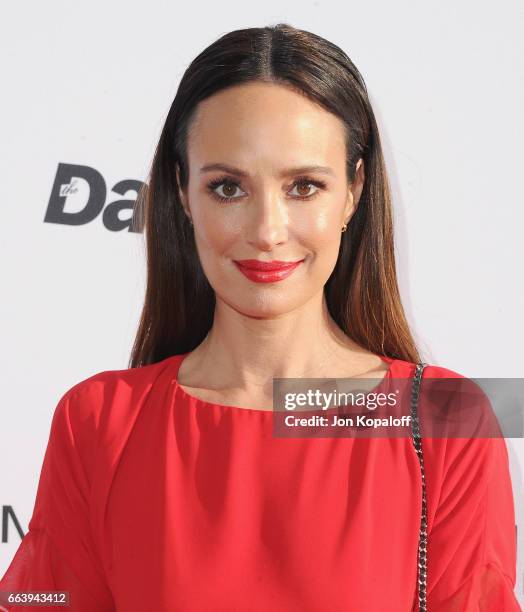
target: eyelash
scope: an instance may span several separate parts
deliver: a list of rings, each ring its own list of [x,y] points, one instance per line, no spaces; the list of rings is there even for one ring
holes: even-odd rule
[[[220,177],[209,182],[207,186],[208,190],[211,194],[214,197],[221,202],[228,203],[241,198],[242,197],[228,197],[222,196],[215,192],[214,190],[221,185],[228,184],[236,187],[240,187],[240,184],[236,181],[228,177]],[[311,184],[318,188],[318,190],[309,196],[292,196],[296,199],[303,200],[310,200],[319,194],[319,190],[323,190],[327,187],[325,181],[311,179],[310,177],[304,176],[298,178],[293,182],[292,187],[293,188],[297,185]]]

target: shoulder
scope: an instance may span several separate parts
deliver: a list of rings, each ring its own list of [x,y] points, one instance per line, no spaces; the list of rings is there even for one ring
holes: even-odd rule
[[[443,366],[424,362],[423,378],[457,378],[466,379],[467,377],[459,372]],[[411,376],[414,374],[417,363],[400,359],[394,359],[392,365],[395,370],[402,375]]]
[[[172,366],[176,364],[176,357],[170,357],[154,364],[133,368],[100,371],[76,383],[62,394],[53,412],[44,463],[44,482],[49,483],[70,473],[75,475],[75,482],[101,486],[109,477],[137,423],[139,417],[152,395],[157,398],[159,403],[165,401],[166,391],[172,379]],[[98,475],[103,475],[102,480],[98,480]]]
[[[178,356],[172,356],[155,363],[140,367],[108,370],[101,371],[81,380],[65,391],[62,397],[80,399],[84,397],[94,397],[102,395],[112,395],[117,399],[121,396],[150,388],[168,371]]]
[[[425,366],[423,376],[429,378],[451,378],[468,379],[465,375],[459,372],[444,366],[427,363]]]
[[[424,369],[419,401],[419,415],[424,453],[428,455],[427,470],[444,482],[454,474],[453,478],[461,478],[469,471],[475,471],[485,482],[496,457],[507,458],[507,449],[503,434],[489,395],[483,389],[479,380],[447,367],[427,363]],[[413,371],[416,364],[411,364]]]
[[[172,368],[177,356],[171,356],[153,364],[139,367],[99,371],[78,382],[61,394],[53,415],[52,427],[65,427],[72,433],[90,435],[93,431],[113,429],[137,412],[142,404],[152,391],[160,388],[171,381]]]
[[[501,436],[501,430],[489,396],[482,387],[480,381],[469,377],[459,371],[440,365],[425,363],[419,395],[418,405],[423,435],[433,438],[489,438]],[[393,376],[412,379],[415,373],[416,363],[398,359],[394,361]]]

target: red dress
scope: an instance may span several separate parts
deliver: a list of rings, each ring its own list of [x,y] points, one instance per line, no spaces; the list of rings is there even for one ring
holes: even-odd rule
[[[0,584],[0,591],[69,591],[71,611],[283,612],[406,612],[419,609],[416,597],[417,552],[422,499],[420,467],[411,437],[358,439],[344,437],[283,439],[271,436],[273,412],[215,404],[192,397],[177,383],[177,373],[184,353],[145,367],[98,373],[67,390],[55,409],[30,526]],[[515,518],[506,444],[503,438],[423,439],[428,507],[428,610],[432,612],[521,611],[514,593],[516,578]],[[391,365],[385,379],[413,377],[413,363],[382,357]],[[456,372],[437,366],[426,366],[424,377],[461,377]],[[10,611],[29,611],[35,607],[3,605]]]

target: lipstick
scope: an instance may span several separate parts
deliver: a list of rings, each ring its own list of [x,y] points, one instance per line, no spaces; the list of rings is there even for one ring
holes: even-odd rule
[[[304,260],[296,261],[284,261],[274,260],[269,262],[251,259],[245,260],[234,260],[235,265],[247,278],[255,282],[276,282],[284,279],[291,275],[294,271]]]

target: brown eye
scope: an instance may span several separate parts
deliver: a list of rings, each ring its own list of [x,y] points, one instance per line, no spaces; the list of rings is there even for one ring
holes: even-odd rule
[[[296,194],[290,193],[301,199],[308,199],[316,195],[320,189],[323,185],[321,182],[306,180],[295,181],[294,188],[298,190]],[[315,187],[315,191],[311,192],[311,187]]]
[[[304,196],[310,195],[309,192],[311,188],[311,184],[302,183],[297,185],[297,187],[299,195]]]
[[[240,185],[236,182],[226,178],[219,178],[210,182],[207,187],[210,193],[220,201],[223,202],[230,202],[239,199],[242,195],[243,191],[240,195],[235,195],[237,189],[240,189]],[[222,193],[218,192],[222,189]]]
[[[224,183],[222,187],[223,187],[223,195],[226,197],[232,197],[235,195],[235,191],[237,187],[237,186],[231,183]]]

